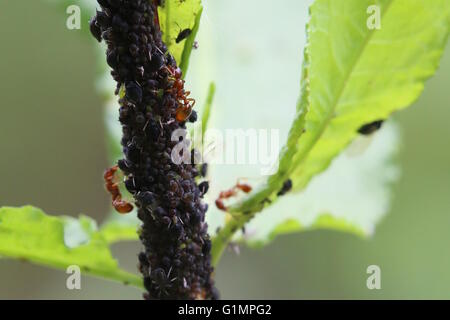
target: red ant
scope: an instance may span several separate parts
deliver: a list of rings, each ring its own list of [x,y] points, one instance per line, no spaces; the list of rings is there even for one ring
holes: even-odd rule
[[[224,199],[228,199],[236,195],[239,189],[245,193],[248,193],[252,191],[252,187],[250,185],[243,183],[238,182],[235,186],[228,190],[220,192],[219,197],[215,202],[217,208],[223,211],[227,211],[227,207],[224,205],[223,201]]]
[[[173,87],[167,91],[177,94],[176,95],[177,102],[182,105],[176,109],[176,119],[178,122],[182,122],[186,120],[191,115],[192,109],[195,104],[195,99],[187,97],[192,93],[184,90],[184,85],[185,81],[181,78],[182,74],[180,67],[175,69],[170,66],[166,67],[166,68],[170,75],[171,80],[173,80]]]
[[[124,214],[131,212],[133,209],[133,205],[123,199],[118,186],[118,183],[114,181],[115,175],[118,169],[117,165],[106,170],[104,174],[105,187],[112,197],[112,204],[117,212]]]

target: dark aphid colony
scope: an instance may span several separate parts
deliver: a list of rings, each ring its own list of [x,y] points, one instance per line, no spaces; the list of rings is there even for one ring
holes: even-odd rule
[[[207,184],[197,185],[195,179],[200,174],[195,166],[190,164],[174,164],[171,159],[172,151],[177,142],[171,141],[172,133],[178,129],[185,129],[185,121],[196,121],[196,114],[191,111],[195,100],[186,97],[190,94],[185,91],[180,69],[162,41],[156,7],[157,3],[146,0],[98,0],[101,8],[89,24],[94,38],[107,44],[106,61],[112,69],[111,74],[117,84],[116,92],[119,96],[119,117],[123,133],[122,142],[124,158],[105,174],[106,183],[120,212],[129,212],[131,205],[123,201],[118,190],[117,183],[113,180],[115,172],[118,168],[123,172],[125,188],[133,195],[139,218],[142,222],[140,237],[144,249],[139,255],[139,268],[144,278],[144,285],[148,292],[143,296],[147,299],[213,299],[218,297],[211,275],[213,271],[210,254],[211,244],[205,221],[207,206],[200,198],[209,190]]]
[[[385,120],[379,120],[363,125],[357,132],[363,135],[369,135],[375,132],[380,129],[384,121]]]

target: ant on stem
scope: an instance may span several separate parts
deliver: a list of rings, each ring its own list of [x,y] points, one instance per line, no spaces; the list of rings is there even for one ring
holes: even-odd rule
[[[122,201],[122,196],[119,189],[118,184],[115,180],[115,175],[118,169],[117,165],[106,170],[104,174],[105,186],[106,190],[111,194],[112,198],[112,204],[116,211],[122,214],[130,213],[133,209],[133,205],[123,199]]]
[[[182,106],[177,107],[176,114],[176,121],[181,122],[186,121],[192,113],[192,109],[195,104],[195,99],[187,97],[192,93],[184,90],[184,85],[185,81],[181,78],[182,74],[180,67],[175,69],[169,65],[166,69],[170,75],[169,79],[173,81],[173,85],[171,89],[168,89],[168,92],[173,93],[176,95],[177,102]]]

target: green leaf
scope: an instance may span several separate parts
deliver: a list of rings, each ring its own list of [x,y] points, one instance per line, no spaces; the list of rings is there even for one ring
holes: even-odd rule
[[[301,95],[297,108],[297,113],[289,134],[287,144],[282,150],[278,172],[269,178],[267,184],[263,185],[241,201],[230,208],[230,213],[257,212],[263,208],[262,201],[275,194],[286,179],[291,178],[297,191],[303,189],[313,176],[325,170],[331,162],[357,135],[357,130],[363,125],[379,119],[387,119],[392,112],[408,107],[419,96],[423,89],[425,80],[435,73],[448,37],[450,2],[443,0],[428,1],[420,0],[385,0],[377,1],[381,11],[381,30],[369,30],[366,24],[368,18],[367,9],[374,2],[370,0],[317,0],[311,8],[311,20],[308,26],[308,42],[305,52],[305,62],[303,70]]]
[[[201,0],[186,0],[182,1],[178,0],[165,0],[163,6],[158,8],[160,25],[163,36],[163,40],[172,55],[185,73],[187,71],[187,67],[194,40],[199,27],[199,23],[202,11]],[[192,31],[190,36],[186,39],[176,44],[176,40],[179,33],[185,29],[189,29]]]
[[[122,241],[135,241],[140,239],[137,232],[140,224],[135,211],[131,213],[126,215],[120,215],[113,211],[110,215],[111,218],[102,225],[100,229],[100,232],[104,238],[109,244],[114,243]]]
[[[285,146],[281,152],[278,172],[241,201],[228,208],[233,217],[221,230],[213,242],[213,263],[217,262],[227,242],[232,238],[234,233],[255,217],[258,212],[268,206],[268,198],[275,204],[276,193],[287,178],[293,179],[294,191],[303,190],[312,178],[326,169],[332,161],[357,135],[357,130],[363,125],[379,119],[387,119],[393,112],[407,107],[418,98],[423,89],[425,80],[434,74],[447,41],[450,22],[450,2],[443,0],[430,1],[418,0],[380,0],[376,2],[381,10],[381,30],[369,30],[366,23],[368,18],[367,8],[375,2],[370,0],[316,0],[310,10],[311,18],[307,29],[308,41],[305,53],[301,92],[296,115]]]
[[[79,219],[68,217],[56,217],[47,215],[39,209],[29,206],[18,208],[6,207],[0,208],[0,255],[4,257],[20,259],[43,265],[65,270],[69,265],[78,265],[84,274],[88,274],[120,282],[142,288],[142,279],[138,276],[130,273],[119,268],[117,261],[112,256],[108,244],[105,238],[97,229],[95,221],[82,215]]]
[[[351,233],[361,236],[369,236],[373,234],[376,225],[389,210],[391,197],[391,187],[398,177],[399,169],[394,160],[399,148],[398,129],[391,123],[387,123],[381,130],[372,137],[361,136],[340,155],[325,172],[315,177],[302,193],[289,193],[281,197],[274,205],[267,208],[246,225],[246,231],[247,235],[240,239],[253,246],[260,246],[266,244],[279,235],[322,229],[332,230]]]
[[[390,208],[391,196],[391,187],[398,178],[399,174],[399,169],[395,161],[399,146],[399,135],[396,126],[392,123],[386,123],[379,132],[369,137],[362,136],[355,140],[332,164],[328,170],[315,177],[302,193],[288,193],[278,199],[258,214],[249,216],[245,214],[235,216],[225,225],[213,239],[212,255],[215,266],[228,242],[232,240],[238,243],[244,243],[252,247],[261,247],[267,244],[278,236],[288,234],[323,229],[350,233],[358,236],[365,237],[372,235],[378,222],[383,218]],[[233,236],[237,231],[241,230],[245,225],[245,234],[239,233]]]
[[[186,40],[185,44],[181,58],[180,65],[181,71],[182,69],[183,76],[185,79],[187,72],[188,68],[191,54],[194,47],[194,44],[196,36],[199,30],[200,24],[201,16],[203,9],[201,6],[198,12],[195,17],[195,23],[192,29],[192,31],[190,35]]]
[[[364,236],[364,232],[353,225],[344,219],[339,219],[330,214],[325,214],[318,216],[316,222],[308,226],[301,225],[299,221],[295,219],[290,219],[283,222],[278,225],[276,225],[274,229],[262,239],[253,239],[251,236],[240,241],[246,241],[248,245],[254,248],[261,248],[274,240],[277,236],[284,235],[307,231],[321,230],[332,230],[350,233],[360,236]]]
[[[299,190],[305,187],[311,178],[328,167],[334,157],[356,137],[358,128],[365,124],[376,120],[388,118],[393,112],[407,107],[418,98],[424,87],[424,81],[435,73],[448,37],[450,1],[442,0],[425,1],[421,0],[385,0],[377,1],[381,14],[381,29],[370,30],[366,24],[368,17],[367,8],[375,2],[371,0],[317,0],[311,8],[311,20],[308,28],[310,64],[308,68],[310,100],[305,120],[305,133],[298,142],[298,151],[294,157],[291,166],[293,172],[292,177],[295,189]]]

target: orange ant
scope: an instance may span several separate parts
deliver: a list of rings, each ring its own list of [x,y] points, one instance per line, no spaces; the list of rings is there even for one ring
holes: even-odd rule
[[[223,202],[224,199],[228,199],[236,195],[239,189],[245,193],[248,193],[252,191],[252,187],[250,185],[243,183],[238,182],[237,184],[230,189],[219,193],[219,197],[215,202],[217,208],[223,211],[227,211],[227,208]]]
[[[133,205],[123,199],[118,186],[118,183],[114,181],[116,173],[118,169],[117,165],[106,170],[104,174],[105,186],[106,190],[111,194],[112,198],[112,204],[116,211],[122,214],[130,213],[133,209]]]
[[[166,67],[166,68],[170,75],[170,79],[174,81],[173,86],[169,91],[169,92],[177,94],[176,95],[177,102],[182,105],[176,110],[176,119],[178,122],[182,122],[186,120],[191,115],[192,109],[195,104],[195,99],[187,97],[192,93],[184,90],[184,85],[185,81],[181,78],[182,74],[180,67],[175,69],[170,66]]]

